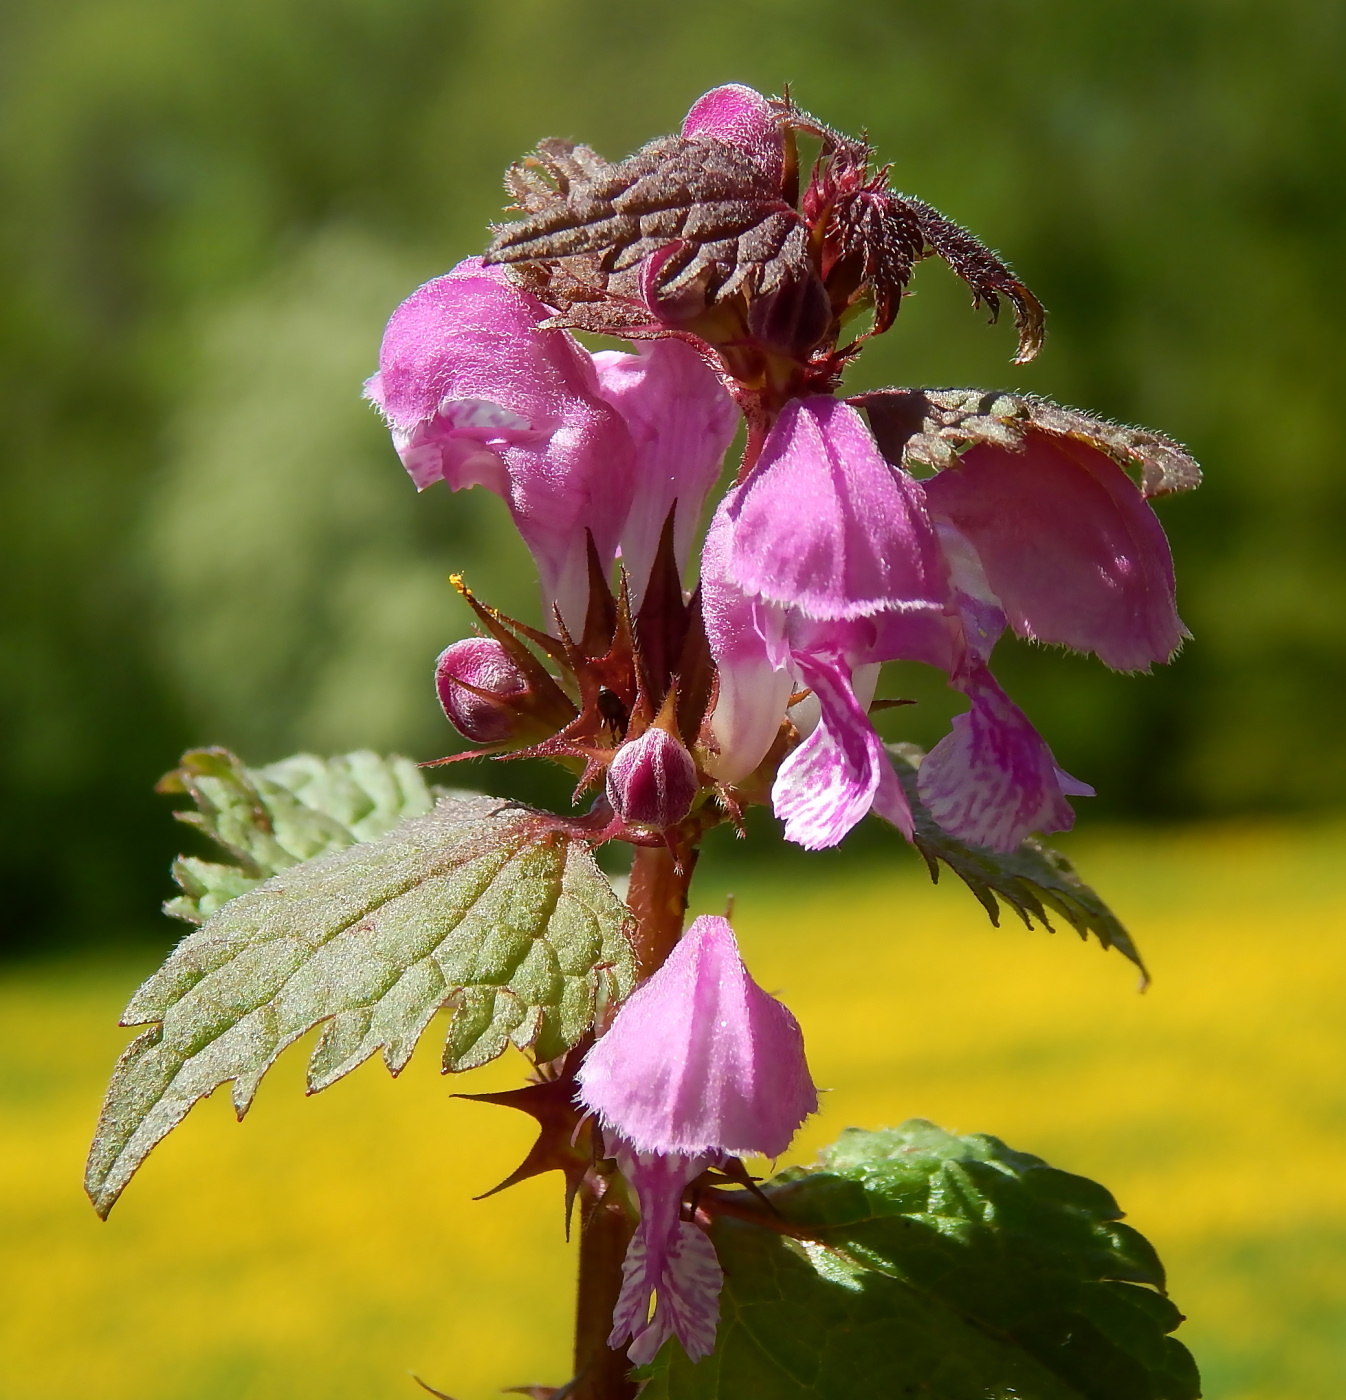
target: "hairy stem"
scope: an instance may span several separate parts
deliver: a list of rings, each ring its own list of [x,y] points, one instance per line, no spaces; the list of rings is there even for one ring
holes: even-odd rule
[[[575,1378],[564,1391],[565,1400],[632,1400],[638,1387],[629,1379],[630,1364],[624,1349],[615,1351],[606,1345],[622,1281],[622,1266],[637,1217],[621,1177],[594,1168],[587,1173],[579,1189],[581,1228],[575,1335]],[[660,967],[681,934],[697,850],[680,842],[673,851],[665,847],[636,847],[627,902],[636,920],[635,950],[641,979]]]
[[[639,978],[646,978],[663,963],[681,935],[688,901],[688,891],[698,854],[695,848],[680,846],[675,849],[660,847],[636,847],[626,903],[637,920],[635,947]]]
[[[607,1343],[622,1282],[622,1265],[636,1221],[622,1180],[615,1173],[603,1174],[595,1169],[586,1174],[579,1193],[581,1219],[574,1359],[575,1378],[564,1392],[565,1400],[632,1400],[638,1387],[629,1377],[631,1366],[624,1349],[612,1350]]]

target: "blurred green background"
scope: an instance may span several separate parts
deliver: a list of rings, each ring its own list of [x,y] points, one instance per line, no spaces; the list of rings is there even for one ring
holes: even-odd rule
[[[862,838],[847,851],[731,876],[727,840],[710,853],[698,908],[719,908],[733,884],[749,962],[799,1012],[828,1101],[797,1156],[844,1127],[924,1114],[958,1130],[987,1130],[1107,1182],[1164,1255],[1215,1400],[1338,1400],[1346,1380],[1346,1032],[1340,1015],[1346,900],[1339,890],[1346,670],[1345,484],[1337,468],[1346,233],[1346,8],[1334,0],[849,0],[843,5],[686,0],[663,9],[574,0],[8,0],[0,9],[0,394],[3,416],[0,685],[5,952],[28,954],[0,975],[0,1233],[18,1261],[0,1280],[0,1394],[7,1400],[236,1400],[413,1394],[406,1367],[470,1400],[505,1383],[562,1376],[571,1260],[558,1241],[558,1193],[546,1182],[469,1207],[526,1146],[528,1128],[446,1094],[516,1079],[517,1063],[445,1087],[428,1046],[396,1087],[373,1068],[304,1105],[292,1053],[243,1131],[208,1104],[164,1147],[105,1228],[78,1195],[78,1167],[119,1032],[115,1012],[178,928],[155,916],[181,836],[151,785],[188,744],[226,743],[253,762],[367,746],[431,759],[452,745],[428,682],[434,654],[469,627],[445,580],[452,569],[508,611],[534,607],[530,570],[498,502],[481,494],[415,493],[360,393],[388,313],[411,288],[482,246],[504,166],[544,134],[581,137],[614,158],[674,126],[700,91],[729,79],[781,90],[843,130],[867,129],[896,180],[999,247],[1051,310],[1044,356],[1015,369],[1011,327],[987,328],[947,270],[925,264],[893,332],[864,355],[851,382],[1019,387],[1179,436],[1208,468],[1201,492],[1159,505],[1178,560],[1181,611],[1196,637],[1175,665],[1142,679],[1009,642],[996,667],[1070,770],[1099,788],[1069,846],[1133,930],[1157,977],[1141,999],[1124,964],[1064,937],[991,930],[963,890],[931,890],[892,834]],[[900,675],[929,703],[888,714],[888,733],[930,743],[948,723],[949,698]],[[458,773],[501,791],[540,781],[503,766]]]
[[[389,310],[416,284],[481,246],[505,164],[545,134],[580,136],[615,158],[674,125],[699,91],[731,78],[780,91],[847,131],[867,128],[900,187],[928,199],[1005,253],[1052,311],[1047,349],[1037,365],[1013,368],[1011,328],[988,329],[942,266],[925,264],[896,327],[855,369],[856,387],[895,382],[1021,387],[1169,432],[1190,444],[1209,472],[1201,492],[1160,506],[1179,561],[1181,609],[1196,638],[1176,665],[1147,679],[1111,676],[1093,662],[1006,645],[998,668],[1066,765],[1100,790],[1085,819],[1174,818],[1337,806],[1346,776],[1346,573],[1338,566],[1346,490],[1337,462],[1343,312],[1346,8],[1332,0],[851,0],[830,10],[792,0],[685,0],[670,9],[574,0],[9,0],[0,11],[0,351],[6,460],[4,477],[3,838],[8,946],[115,940],[145,929],[178,839],[150,785],[188,743],[224,742],[258,763],[295,751],[371,747],[433,758],[450,744],[427,678],[435,652],[468,627],[444,580],[455,567],[499,605],[532,607],[527,571],[497,501],[413,490],[359,393]],[[947,720],[939,707],[901,717],[904,734],[931,740]]]

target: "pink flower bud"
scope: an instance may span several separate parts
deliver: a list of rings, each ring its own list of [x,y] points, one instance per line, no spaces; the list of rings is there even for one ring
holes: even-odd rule
[[[617,752],[608,770],[607,794],[614,810],[621,819],[629,824],[662,830],[679,823],[690,811],[699,786],[695,766],[687,748],[662,728],[652,727],[639,737],[624,744]]]
[[[436,685],[440,702],[448,719],[463,736],[477,743],[495,743],[514,737],[519,726],[520,703],[530,696],[528,681],[500,642],[490,638],[474,637],[455,642],[442,652],[436,663]]]
[[[784,147],[781,118],[768,100],[751,88],[740,84],[727,84],[705,93],[693,105],[683,123],[682,136],[691,139],[716,139],[738,148],[748,155],[773,185],[779,186],[783,177]]]

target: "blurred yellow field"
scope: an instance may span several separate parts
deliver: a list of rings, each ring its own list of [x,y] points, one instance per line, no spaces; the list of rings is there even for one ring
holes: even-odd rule
[[[1218,1400],[1338,1400],[1346,1387],[1346,894],[1339,886],[1344,830],[1234,827],[1080,841],[1071,852],[1133,930],[1155,977],[1144,996],[1128,963],[1069,934],[992,927],[960,886],[929,888],[911,856],[895,851],[893,873],[800,858],[797,877],[752,875],[737,888],[735,922],[754,975],[789,1002],[804,1026],[816,1079],[831,1091],[793,1155],[804,1159],[843,1128],[924,1116],[956,1130],[986,1131],[1108,1185],[1168,1262],[1174,1298],[1191,1319],[1182,1331]],[[0,1286],[0,1397],[19,1400],[413,1400],[412,1371],[461,1400],[483,1400],[503,1386],[565,1377],[572,1262],[562,1235],[559,1179],[535,1181],[479,1204],[469,1199],[508,1173],[531,1139],[523,1116],[449,1097],[515,1082],[519,1060],[446,1083],[429,1042],[397,1083],[375,1064],[312,1100],[301,1096],[302,1052],[292,1051],[270,1077],[244,1126],[235,1125],[224,1097],[201,1106],[157,1152],[104,1226],[79,1192],[83,1153],[106,1075],[126,1035],[114,1020],[143,967],[109,963],[11,970],[0,984],[0,1228],[7,1264]],[[699,894],[699,910],[723,909],[713,878]]]

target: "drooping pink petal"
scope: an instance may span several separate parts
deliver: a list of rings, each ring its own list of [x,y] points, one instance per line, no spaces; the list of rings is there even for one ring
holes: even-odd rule
[[[720,474],[724,456],[737,428],[740,413],[715,374],[687,343],[670,337],[642,343],[636,354],[606,351],[593,356],[601,394],[623,417],[635,445],[634,491],[630,512],[621,529],[620,544],[634,607],[638,609],[666,520],[676,505],[675,542],[680,566],[688,561],[705,500]]]
[[[747,595],[790,606],[809,618],[842,620],[883,612],[941,608],[943,570],[934,533],[915,482],[883,460],[863,419],[851,405],[823,395],[790,402],[770,431],[759,462],[736,493],[729,512],[733,525],[727,573]]]
[[[731,491],[715,514],[703,546],[700,580],[703,619],[718,678],[716,703],[711,719],[711,729],[719,750],[710,760],[711,772],[724,783],[735,783],[748,775],[762,762],[780,730],[793,683],[783,660],[779,664],[762,632],[762,606],[744,593],[728,574],[728,558],[733,525],[729,513],[733,495]]]
[[[727,84],[707,92],[693,104],[684,121],[680,134],[689,139],[715,139],[740,148],[750,157],[773,187],[780,188],[784,174],[784,140],[780,116],[767,100],[752,88],[739,84]]]
[[[1016,633],[1027,638],[1095,653],[1114,670],[1137,670],[1169,659],[1187,634],[1175,610],[1173,561],[1162,527],[1138,488],[1110,457],[1090,445],[1029,429],[1020,452],[984,443],[969,448],[958,465],[923,483],[931,515],[952,524],[974,549],[991,587]]]
[[[817,1109],[816,1091],[808,1072],[799,1025],[786,1007],[755,984],[742,963],[732,929],[724,918],[704,916],[694,921],[663,964],[624,1002],[611,1026],[588,1054],[577,1075],[580,1101],[598,1115],[603,1127],[642,1152],[695,1155],[706,1152],[778,1156],[806,1117]]]
[[[1066,795],[1092,795],[1093,790],[1059,769],[1046,742],[983,666],[961,684],[972,701],[971,710],[952,719],[952,730],[924,759],[919,769],[918,791],[934,819],[945,830],[963,840],[1004,852],[1013,851],[1031,832],[1069,830],[1075,817]]]
[[[772,791],[773,809],[784,823],[784,836],[812,851],[836,845],[880,800],[883,814],[909,837],[912,827],[910,812],[882,743],[852,687],[849,667],[839,658],[826,658],[804,653],[796,656],[796,665],[805,684],[812,690],[820,706],[820,722],[780,766]]]
[[[680,1219],[681,1199],[687,1185],[720,1158],[717,1153],[696,1155],[640,1153],[619,1142],[612,1147],[622,1173],[634,1185],[642,1215],[624,1260],[622,1285],[608,1342],[615,1350],[631,1339],[628,1356],[635,1365],[647,1364],[671,1335],[676,1337],[692,1362],[710,1353],[714,1347],[723,1274],[710,1239],[697,1224]]]
[[[602,398],[591,357],[565,331],[538,329],[548,308],[507,280],[502,271],[471,261],[423,286],[394,312],[384,336],[378,371],[365,390],[386,416],[403,461],[421,489],[441,478],[454,490],[481,483],[504,497],[538,567],[546,600],[558,603],[570,626],[580,626],[588,597],[587,530],[603,563],[613,560],[634,492],[634,447],[622,416]]]

